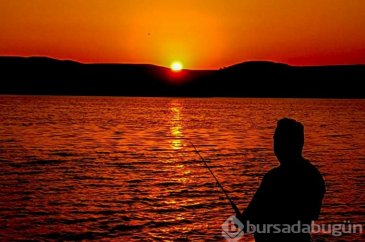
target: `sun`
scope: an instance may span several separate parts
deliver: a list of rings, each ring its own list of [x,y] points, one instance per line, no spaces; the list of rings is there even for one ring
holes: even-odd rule
[[[183,66],[181,62],[173,62],[171,65],[171,70],[175,72],[178,72],[182,70],[183,68]]]

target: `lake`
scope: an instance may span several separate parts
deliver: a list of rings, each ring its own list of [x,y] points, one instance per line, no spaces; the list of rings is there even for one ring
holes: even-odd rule
[[[199,158],[192,145],[194,144],[240,209],[244,209],[257,189],[264,174],[279,164],[272,150],[272,138],[277,120],[283,117],[292,117],[305,125],[305,141],[304,154],[322,173],[326,181],[327,191],[318,223],[365,223],[365,100],[293,99],[193,98],[80,97],[42,96],[0,96],[0,240],[69,241],[87,240],[106,241],[223,241],[221,224],[234,213],[211,175]],[[315,241],[359,241],[365,239],[362,234],[345,234],[338,238],[325,232],[313,235]],[[252,236],[248,235],[241,241],[252,241]]]

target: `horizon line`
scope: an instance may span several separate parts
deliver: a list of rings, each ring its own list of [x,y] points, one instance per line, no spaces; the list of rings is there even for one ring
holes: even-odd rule
[[[319,67],[342,66],[365,66],[365,63],[347,64],[336,64],[314,65],[293,65],[283,62],[276,61],[265,59],[258,59],[256,60],[245,60],[240,62],[236,62],[231,64],[222,66],[217,68],[185,68],[182,70],[203,71],[214,71],[223,69],[242,64],[249,63],[268,63],[275,64],[286,65],[290,67]],[[79,60],[73,59],[67,59],[59,58],[43,55],[31,55],[27,56],[15,55],[0,55],[0,57],[11,58],[42,58],[54,60],[59,61],[65,61],[74,62],[79,64],[90,65],[99,65],[97,64],[106,65],[148,65],[153,66],[170,69],[170,67],[157,64],[147,63],[119,62],[84,62]]]

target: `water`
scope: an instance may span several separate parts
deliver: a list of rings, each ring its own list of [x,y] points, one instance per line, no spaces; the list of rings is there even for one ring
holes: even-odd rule
[[[365,100],[263,99],[227,99],[223,98],[205,99],[77,97],[0,96],[0,241],[29,240],[50,241],[54,240],[141,241],[163,240],[168,241],[223,241],[221,234],[221,224],[233,213],[207,170],[200,161],[190,142],[194,143],[206,159],[221,182],[241,209],[245,208],[258,186],[263,175],[278,163],[272,151],[272,136],[277,120],[285,116],[297,119],[304,123],[306,132],[305,157],[310,159],[320,170],[326,179],[327,191],[319,223],[341,223],[346,220],[356,223],[364,223],[365,155]],[[337,238],[324,233],[314,236],[317,242],[324,238],[328,241],[358,241],[365,238],[360,234],[347,234]],[[246,236],[244,241],[251,241],[253,236]]]

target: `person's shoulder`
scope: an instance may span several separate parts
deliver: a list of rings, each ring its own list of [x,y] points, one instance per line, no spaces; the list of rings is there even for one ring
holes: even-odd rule
[[[315,165],[308,161],[308,167],[310,171],[311,176],[317,180],[318,181],[324,184],[324,180],[323,176],[320,171]]]
[[[272,179],[280,175],[281,171],[280,172],[280,167],[276,167],[270,170],[264,175],[264,179]]]
[[[308,160],[306,160],[306,161],[308,165],[307,167],[308,167],[310,171],[317,175],[321,176],[321,174],[319,170],[313,163]]]

